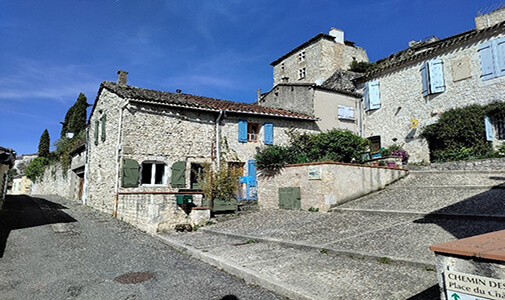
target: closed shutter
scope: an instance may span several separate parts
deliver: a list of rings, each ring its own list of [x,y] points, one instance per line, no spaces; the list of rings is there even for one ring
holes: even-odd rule
[[[424,62],[420,70],[421,71],[422,87],[422,94],[423,96],[427,96],[429,93],[429,83],[428,70],[428,66],[427,62]]]
[[[106,139],[106,115],[104,114],[101,118],[101,140],[103,143]]]
[[[381,106],[380,93],[380,86],[379,81],[371,81],[369,87],[370,110],[372,110],[379,109]]]
[[[248,163],[248,169],[249,185],[254,187],[257,186],[257,178],[256,161],[254,160],[249,160]]]
[[[480,46],[478,50],[480,55],[481,65],[481,76],[483,80],[487,80],[495,77],[496,76],[494,64],[493,53],[493,48],[491,42],[487,42]]]
[[[122,180],[122,187],[138,187],[139,183],[139,174],[140,166],[137,161],[136,161],[132,159],[123,159]]]
[[[496,41],[495,46],[495,62],[496,66],[497,76],[501,76],[505,75],[505,38],[501,38]]]
[[[238,141],[241,142],[245,143],[248,141],[247,136],[247,121],[245,120],[239,120],[238,123]]]
[[[367,82],[364,87],[363,100],[364,98],[364,110],[367,111],[370,109],[370,105],[369,88],[369,82]]]
[[[300,209],[301,207],[301,200],[300,187],[283,187],[285,188],[280,188],[278,189],[279,201],[279,208],[284,209]]]
[[[484,119],[485,126],[486,138],[487,141],[493,141],[494,137],[494,134],[492,124],[490,118],[487,116],[485,116]]]
[[[443,69],[443,64],[442,60],[438,59],[434,60],[432,60],[428,62],[429,70],[429,74],[430,92],[433,93],[440,93],[445,91],[445,85]]]
[[[264,126],[264,143],[268,145],[272,145],[273,143],[273,124],[271,123],[265,123]]]
[[[354,120],[354,108],[352,107],[347,107],[347,111],[346,116],[347,119]]]
[[[94,141],[95,145],[98,145],[99,137],[99,121],[97,121],[99,120],[95,121],[94,136]]]
[[[186,177],[185,179],[186,171],[186,162],[184,161],[178,161],[180,162],[175,162],[172,166],[172,172],[171,183],[172,187],[177,188],[184,188],[186,184]]]

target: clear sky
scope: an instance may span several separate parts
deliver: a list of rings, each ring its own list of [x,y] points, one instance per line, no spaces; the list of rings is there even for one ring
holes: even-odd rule
[[[327,33],[332,26],[345,31],[345,38],[366,49],[372,62],[408,47],[409,40],[420,40],[433,35],[443,38],[473,29],[476,12],[502,2],[495,0],[310,0],[46,0],[0,0],[0,146],[14,149],[19,154],[36,153],[41,133],[48,128],[52,145],[59,136],[65,113],[76,100],[80,92],[85,94],[90,104],[94,103],[100,83],[105,80],[116,81],[118,69],[129,71],[128,83],[135,86],[174,92],[179,89],[186,93],[242,102],[254,102],[258,87],[265,93],[272,88],[272,61],[321,32]]]

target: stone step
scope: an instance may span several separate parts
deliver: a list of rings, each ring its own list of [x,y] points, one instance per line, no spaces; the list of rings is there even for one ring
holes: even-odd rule
[[[505,186],[505,172],[499,171],[410,171],[407,177],[394,183],[389,187],[434,187],[457,186],[482,187]]]
[[[334,209],[344,208],[348,208],[368,210],[389,211],[407,212],[423,214],[436,213],[443,214],[486,215],[501,216],[505,215],[505,189],[471,188],[458,188],[454,187],[438,188],[423,188],[415,187],[413,188],[404,188],[400,189],[388,188],[355,200],[339,205]]]

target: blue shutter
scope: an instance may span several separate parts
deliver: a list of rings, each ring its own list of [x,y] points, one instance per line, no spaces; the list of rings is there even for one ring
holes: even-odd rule
[[[347,107],[347,116],[346,118],[350,120],[354,120],[354,108],[352,107]]]
[[[485,129],[486,133],[486,140],[489,141],[493,141],[494,136],[492,124],[490,119],[488,116],[484,116]]]
[[[374,109],[378,109],[381,107],[380,94],[380,88],[379,81],[371,81],[369,87],[369,99],[370,105],[369,109],[374,110]]]
[[[367,82],[364,87],[363,100],[364,98],[364,110],[367,111],[370,109],[370,105],[369,90],[369,82]]]
[[[257,186],[256,180],[257,182],[256,175],[257,177],[256,165],[256,161],[254,160],[248,160],[248,172],[249,182],[250,186]]]
[[[422,86],[422,94],[423,96],[427,96],[429,93],[429,86],[428,81],[429,83],[428,74],[428,67],[426,62],[424,62],[421,67],[420,72],[421,70]]]
[[[496,40],[494,45],[495,63],[495,67],[497,72],[497,76],[501,76],[505,75],[505,38],[501,38],[501,39]]]
[[[438,59],[436,59],[428,62],[428,66],[429,70],[428,72],[429,76],[430,90],[431,93],[440,93],[445,91],[445,86],[443,68],[443,64],[442,60]]]
[[[245,143],[248,141],[247,136],[247,121],[245,120],[239,120],[238,123],[238,141],[244,143]]]
[[[346,118],[346,107],[341,105],[338,105],[338,117],[339,119],[343,119]]]
[[[487,80],[496,77],[495,66],[494,68],[493,52],[493,48],[491,42],[487,42],[480,46],[478,50],[480,55],[481,63],[481,72],[482,70],[481,76],[483,80]]]
[[[272,145],[273,143],[273,124],[271,123],[265,123],[264,126],[264,143],[268,145]]]

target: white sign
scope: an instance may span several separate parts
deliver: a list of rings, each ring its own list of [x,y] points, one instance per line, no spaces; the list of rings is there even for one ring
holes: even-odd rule
[[[451,271],[446,271],[444,274],[445,287],[447,291],[447,300],[463,300],[467,298],[458,298],[448,293],[451,291],[459,295],[460,294],[474,295],[481,298],[472,297],[467,299],[479,300],[482,299],[505,299],[505,280],[497,279],[475,275],[462,273]]]
[[[310,166],[309,169],[308,179],[311,180],[320,180],[321,178],[321,166]]]
[[[483,298],[477,297],[473,295],[470,295],[462,293],[449,290],[446,290],[446,299],[449,300],[488,300],[491,298]]]

